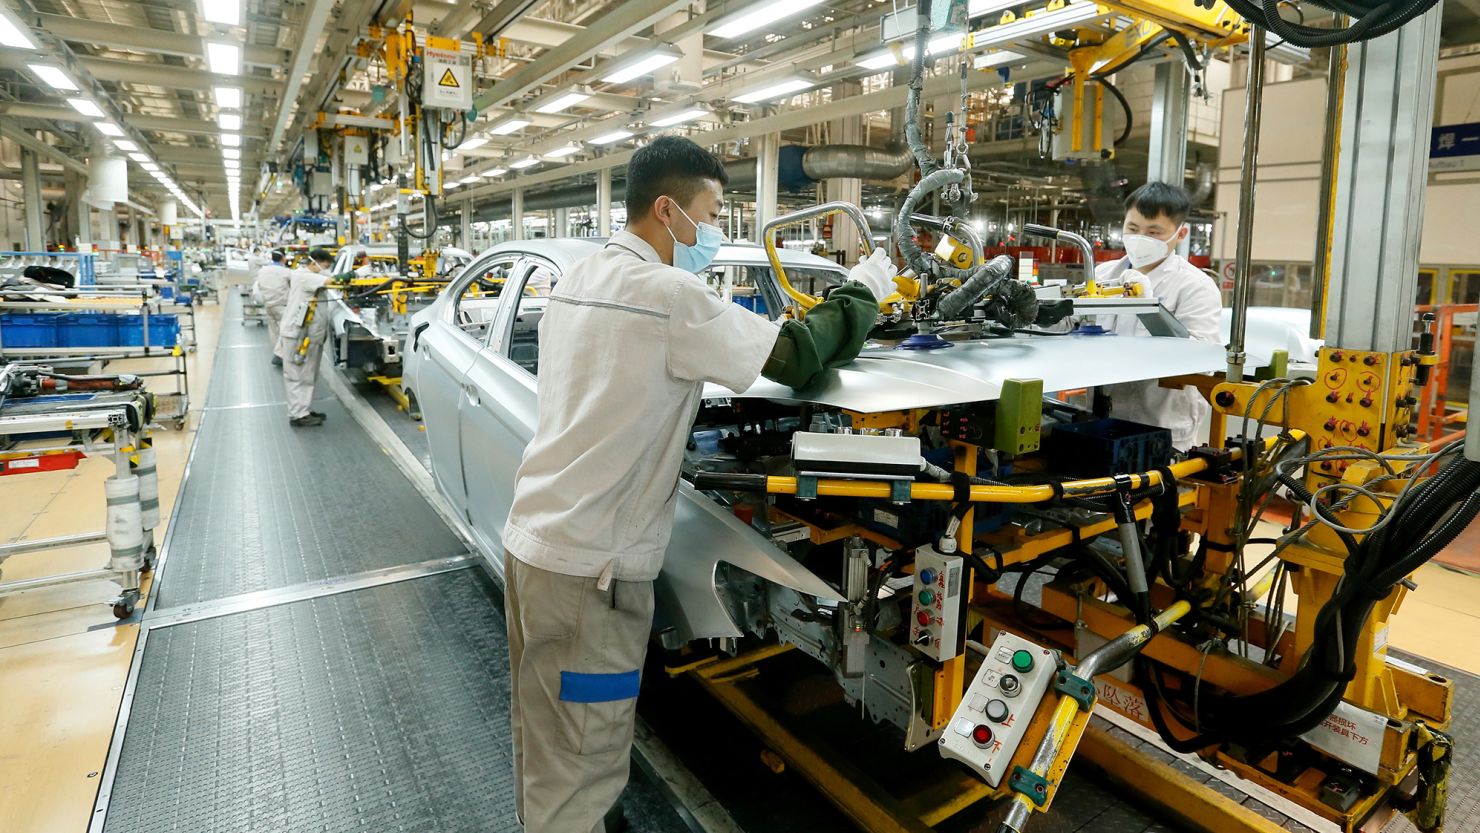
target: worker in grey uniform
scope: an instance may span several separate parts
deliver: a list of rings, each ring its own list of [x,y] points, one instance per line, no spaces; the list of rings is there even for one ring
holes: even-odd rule
[[[1127,198],[1121,239],[1127,257],[1097,266],[1096,277],[1100,283],[1122,280],[1128,285],[1141,284],[1144,295],[1157,299],[1187,330],[1190,340],[1222,344],[1220,329],[1222,297],[1215,281],[1176,252],[1179,244],[1189,233],[1186,219],[1191,209],[1189,194],[1180,186],[1154,181],[1141,186]],[[1107,386],[1113,417],[1165,428],[1171,432],[1173,448],[1184,451],[1208,441],[1211,408],[1206,399],[1194,388],[1162,388],[1156,380]],[[1150,336],[1149,332],[1135,315],[1098,315],[1097,324],[1120,336]]]
[[[275,353],[282,361],[290,425],[297,427],[320,426],[327,417],[311,408],[323,347],[328,335],[328,311],[323,302],[322,290],[335,279],[328,273],[334,261],[333,255],[323,248],[315,248],[309,251],[304,267],[291,272],[288,292]]]
[[[561,277],[552,289],[539,331],[538,420],[520,467],[504,534],[506,610],[511,668],[516,810],[528,833],[585,833],[621,826],[617,802],[627,782],[639,682],[654,614],[653,581],[662,567],[675,513],[681,462],[704,382],[743,392],[761,376],[798,388],[857,356],[877,317],[879,300],[896,290],[894,265],[881,249],[853,268],[848,281],[801,319],[779,325],[723,299],[700,277],[726,240],[719,224],[727,173],[717,158],[684,137],[660,137],[635,153],[627,168],[628,227]]]
[[[286,253],[276,249],[271,252],[271,262],[260,269],[252,287],[252,297],[254,302],[262,306],[269,337],[269,343],[274,349],[272,363],[276,366],[282,367],[282,358],[275,354],[280,332],[280,323],[287,303],[291,271],[283,263]]]

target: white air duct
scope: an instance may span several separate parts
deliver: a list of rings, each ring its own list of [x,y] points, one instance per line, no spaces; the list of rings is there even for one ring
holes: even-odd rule
[[[178,203],[173,199],[164,199],[160,205],[160,223],[166,226],[175,226],[178,222]]]
[[[115,203],[127,201],[129,197],[127,172],[128,162],[123,156],[93,155],[89,165],[89,181],[84,200],[94,207],[105,210],[111,209]]]

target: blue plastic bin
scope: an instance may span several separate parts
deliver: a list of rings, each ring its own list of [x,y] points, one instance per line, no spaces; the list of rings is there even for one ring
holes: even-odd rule
[[[0,344],[7,348],[19,349],[42,348],[54,348],[58,346],[58,316],[54,314],[0,313]]]
[[[149,319],[149,347],[175,347],[178,341],[180,328],[179,318],[174,315],[158,314],[150,314]],[[144,346],[143,324],[141,315],[127,315],[122,317],[119,330],[121,346]]]
[[[64,316],[58,323],[58,332],[62,347],[115,347],[119,345],[119,315],[114,313],[72,313]]]

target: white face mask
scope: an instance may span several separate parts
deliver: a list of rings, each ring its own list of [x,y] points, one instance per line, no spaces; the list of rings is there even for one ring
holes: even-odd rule
[[[1145,235],[1133,234],[1123,234],[1122,245],[1133,268],[1140,268],[1158,262],[1171,254],[1177,235],[1180,231],[1180,226],[1169,241]]]

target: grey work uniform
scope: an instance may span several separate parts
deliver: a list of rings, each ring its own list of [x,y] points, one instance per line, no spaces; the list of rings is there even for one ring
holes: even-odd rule
[[[528,833],[580,833],[597,830],[627,783],[636,700],[653,614],[653,580],[660,571],[673,524],[683,452],[705,381],[744,391],[758,378],[780,333],[777,325],[721,298],[696,275],[661,263],[658,254],[638,236],[622,231],[601,251],[581,261],[554,286],[539,332],[538,423],[519,470],[515,494],[503,536],[512,692],[516,808]]]
[[[282,359],[289,419],[295,419],[309,415],[324,343],[328,335],[328,310],[319,292],[329,281],[328,276],[301,269],[291,273],[287,299],[280,323],[280,334],[274,353]],[[320,303],[316,305],[313,317],[305,327],[304,320],[316,295],[320,295]],[[303,338],[308,338],[307,350],[303,350]]]

